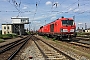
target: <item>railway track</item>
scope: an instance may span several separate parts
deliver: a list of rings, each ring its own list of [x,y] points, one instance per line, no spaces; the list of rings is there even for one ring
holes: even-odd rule
[[[81,43],[82,42],[70,42],[70,44],[71,44],[82,47],[89,49],[90,49],[90,45]]]
[[[27,37],[24,38],[13,42],[0,46],[0,54],[4,52],[6,51],[4,50],[7,50],[11,48],[10,46],[12,46],[12,47],[18,43],[19,42],[27,38]]]
[[[90,41],[90,37],[86,36],[85,37],[83,36],[77,36],[75,39],[87,41]]]
[[[77,37],[75,40],[75,38],[70,42],[68,43],[75,45],[86,48],[90,49],[90,42],[89,44],[90,41],[83,41],[85,40],[80,41]],[[77,41],[77,39],[78,39],[78,40]]]
[[[30,38],[32,36],[27,36],[29,37],[16,41],[11,43],[0,47],[0,60],[10,60],[14,58],[15,56],[25,44]],[[7,45],[8,45],[8,46],[7,47]]]
[[[42,54],[45,60],[47,60],[51,59],[52,60],[53,59],[58,60],[62,59],[60,60],[75,60],[75,59],[68,55],[57,49],[51,45],[42,40],[37,38],[33,36],[32,39]]]

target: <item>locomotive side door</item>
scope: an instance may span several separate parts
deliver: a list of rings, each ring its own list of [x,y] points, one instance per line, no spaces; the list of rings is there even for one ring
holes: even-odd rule
[[[54,24],[51,24],[50,27],[50,32],[54,32]]]

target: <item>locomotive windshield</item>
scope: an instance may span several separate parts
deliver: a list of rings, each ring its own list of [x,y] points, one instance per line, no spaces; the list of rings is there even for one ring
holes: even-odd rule
[[[73,20],[62,20],[62,25],[73,25]]]

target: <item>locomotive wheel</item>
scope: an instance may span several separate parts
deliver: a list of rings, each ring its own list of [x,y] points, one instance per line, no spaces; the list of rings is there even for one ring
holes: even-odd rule
[[[59,36],[57,36],[56,38],[57,40],[61,40],[63,39]]]
[[[59,40],[62,40],[62,37],[59,37]]]

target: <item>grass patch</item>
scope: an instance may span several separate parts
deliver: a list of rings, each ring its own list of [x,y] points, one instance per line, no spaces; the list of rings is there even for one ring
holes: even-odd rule
[[[77,36],[87,35],[90,35],[90,33],[80,32],[79,33],[78,31]]]
[[[6,42],[5,41],[4,39],[0,39],[0,43],[2,42]]]
[[[12,38],[12,35],[10,34],[6,34],[5,35],[4,34],[2,38],[4,39],[7,38]]]
[[[16,34],[11,34],[12,36],[12,38],[15,38],[19,36]]]
[[[2,37],[4,36],[0,35],[0,39],[2,39]]]
[[[51,39],[54,41],[57,39],[55,38]]]
[[[74,49],[77,47],[73,46]]]
[[[32,33],[30,32],[26,32],[26,34],[30,35]]]
[[[55,40],[55,42],[58,42],[58,40]]]
[[[0,35],[0,38],[3,39],[7,39],[14,38],[18,36],[17,34],[6,34],[4,35]]]
[[[46,36],[43,36],[43,38],[48,39],[50,39]]]

